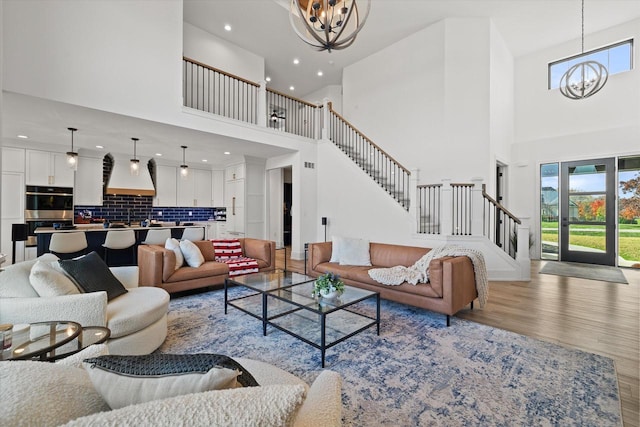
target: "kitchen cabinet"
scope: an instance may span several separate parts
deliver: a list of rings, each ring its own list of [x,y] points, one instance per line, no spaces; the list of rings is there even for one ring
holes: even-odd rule
[[[65,153],[58,153],[35,150],[26,150],[26,185],[38,185],[64,187],[73,187],[74,183],[74,170],[68,167]]]
[[[155,183],[156,194],[153,199],[153,206],[166,207],[173,207],[177,206],[177,168],[172,166],[156,165],[155,174],[156,172]]]
[[[103,200],[103,158],[79,157],[78,167],[76,172],[74,192],[74,205],[87,206],[102,206]]]
[[[9,260],[12,252],[12,244],[11,240],[12,232],[12,224],[17,223],[24,223],[24,212],[25,190],[24,173],[20,172],[6,172],[2,171],[2,177],[0,199],[1,212],[0,213],[0,236],[2,240],[0,242],[0,252],[8,255],[7,260]],[[16,242],[16,248],[15,261],[23,261],[24,242]]]
[[[245,227],[245,217],[244,213],[245,201],[245,181],[243,177],[242,179],[237,179],[227,180],[225,184],[225,204],[227,212],[226,223],[226,231],[229,233],[244,233]],[[226,173],[226,178],[233,176],[233,175]]]
[[[179,171],[177,178],[177,205],[181,207],[211,207],[212,200],[211,196],[212,192],[212,182],[211,171],[208,170],[194,169],[189,168],[189,172],[186,178],[179,175]]]
[[[25,149],[21,148],[7,147],[2,147],[2,172],[14,172],[25,173]]]
[[[212,187],[211,185],[212,193],[211,197],[212,201],[212,207],[221,207],[225,206],[224,191],[224,171],[220,170],[213,170],[212,173]]]
[[[228,166],[225,170],[225,195],[226,217],[226,233],[232,237],[241,237],[264,238],[265,222],[265,160],[251,157],[245,155],[245,163]]]

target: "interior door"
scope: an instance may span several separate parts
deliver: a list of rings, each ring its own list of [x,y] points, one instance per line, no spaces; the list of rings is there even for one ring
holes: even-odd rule
[[[560,260],[567,261],[606,265],[615,265],[615,163],[614,158],[566,162],[561,164],[561,219]]]

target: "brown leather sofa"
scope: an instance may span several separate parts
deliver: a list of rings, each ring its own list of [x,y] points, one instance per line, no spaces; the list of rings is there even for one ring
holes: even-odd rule
[[[228,265],[216,261],[212,242],[207,240],[193,242],[198,246],[205,260],[201,267],[193,268],[185,264],[175,271],[176,257],[172,250],[166,249],[161,245],[139,245],[138,250],[139,282],[140,286],[153,286],[160,287],[171,293],[204,287],[224,285],[224,280],[228,277],[229,269]],[[243,255],[257,260],[260,271],[271,271],[275,269],[275,241],[247,238],[240,238]]]
[[[327,272],[337,273],[346,284],[380,293],[382,298],[434,311],[446,315],[447,327],[450,323],[450,317],[469,304],[473,307],[473,301],[478,297],[473,266],[468,257],[444,257],[432,260],[429,269],[430,282],[413,285],[406,282],[396,286],[384,285],[373,280],[368,274],[369,269],[402,265],[407,267],[412,265],[428,252],[430,248],[374,243],[370,243],[369,250],[372,266],[362,266],[342,265],[330,262],[332,251],[332,242],[308,244],[307,274],[316,277]]]

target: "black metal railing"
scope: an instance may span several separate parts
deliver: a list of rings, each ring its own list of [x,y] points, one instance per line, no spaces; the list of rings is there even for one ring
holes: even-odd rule
[[[318,107],[305,101],[291,97],[285,94],[269,89],[267,89],[266,97],[267,107],[267,127],[310,138],[316,138],[316,132],[318,120]]]
[[[452,195],[452,235],[472,235],[472,190],[475,184],[459,183],[451,183]]]
[[[329,139],[357,164],[404,208],[408,211],[410,202],[409,187],[410,172],[337,113],[331,109],[331,105],[329,104],[330,115],[329,120]]]
[[[490,240],[498,246],[502,248],[504,252],[514,258],[516,257],[517,245],[517,228],[521,221],[500,204],[487,194],[483,184],[483,234]]]
[[[184,81],[183,94],[184,106],[242,121],[257,124],[258,89],[260,85],[250,81],[188,58],[183,57],[183,77]]]
[[[425,234],[441,234],[440,215],[441,217],[441,196],[442,184],[435,184],[431,185],[421,185],[417,186],[417,207],[418,229],[418,233]]]

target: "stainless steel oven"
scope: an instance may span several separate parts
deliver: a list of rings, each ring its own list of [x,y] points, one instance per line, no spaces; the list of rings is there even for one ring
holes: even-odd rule
[[[28,234],[26,246],[33,246],[37,245],[35,229],[39,227],[53,227],[53,224],[69,225],[73,225],[73,188],[67,187],[27,186],[25,194],[25,221],[28,227]]]

